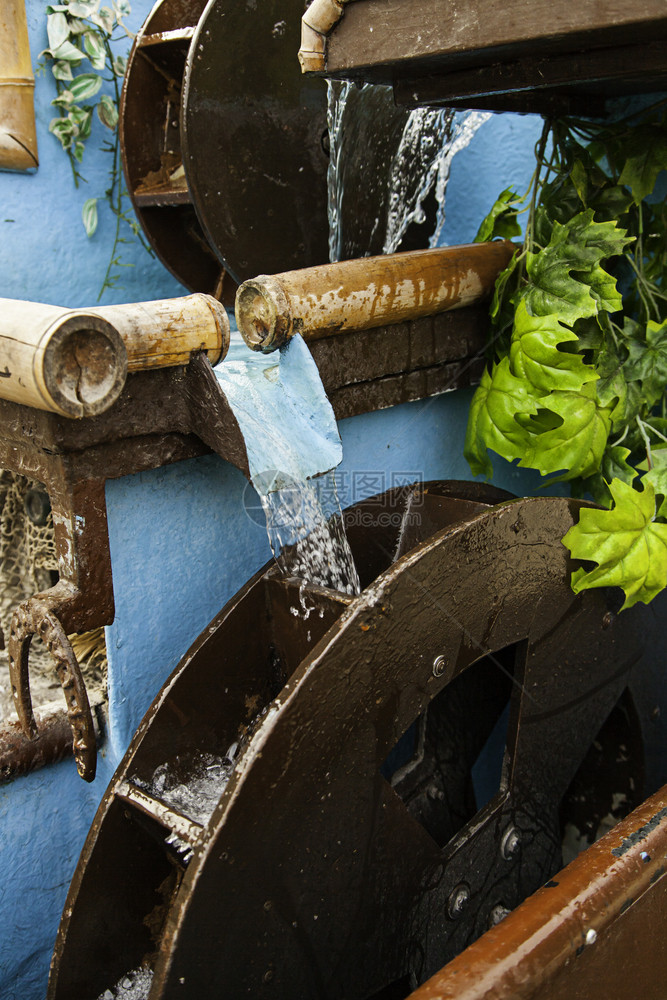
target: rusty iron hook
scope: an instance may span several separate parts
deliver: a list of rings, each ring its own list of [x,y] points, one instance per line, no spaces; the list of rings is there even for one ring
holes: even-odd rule
[[[70,642],[55,612],[43,595],[33,597],[17,606],[12,617],[8,646],[9,670],[15,707],[24,734],[31,739],[37,738],[38,732],[32,705],[29,676],[29,653],[32,637],[37,634],[42,639],[55,663],[56,672],[65,696],[69,722],[72,732],[72,748],[79,775],[89,783],[95,778],[97,749],[93,720],[86,688],[77,659]]]

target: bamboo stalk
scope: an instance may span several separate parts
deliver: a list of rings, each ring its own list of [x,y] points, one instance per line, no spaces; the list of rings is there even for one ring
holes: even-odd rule
[[[180,298],[75,311],[38,303],[0,299],[0,397],[69,417],[88,417],[104,412],[120,396],[128,372],[187,364],[193,352],[204,351],[214,365],[223,357],[229,347],[229,322],[223,306],[210,296],[200,293]]]
[[[213,297],[202,293],[177,298],[95,308],[90,311],[108,321],[118,330],[127,350],[128,372],[188,364],[193,351],[205,351],[212,365],[217,364],[226,354],[229,348],[230,330],[228,317],[223,305]]]
[[[23,0],[4,0],[0,7],[0,169],[27,170],[38,166],[34,108],[34,79],[31,62],[25,9]]]
[[[304,14],[302,20],[302,26],[301,47],[298,54],[302,72],[321,71],[325,69],[325,38],[343,16],[345,6],[351,0],[313,0]]]
[[[238,327],[249,347],[268,353],[280,347],[294,334],[300,333],[306,340],[412,320],[472,304],[489,296],[499,273],[508,263],[515,249],[510,242],[492,242],[363,258],[307,268],[271,276],[262,275],[243,283],[237,291],[236,316]]]

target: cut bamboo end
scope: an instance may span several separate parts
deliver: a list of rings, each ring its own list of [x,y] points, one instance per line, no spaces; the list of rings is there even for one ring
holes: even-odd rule
[[[236,315],[238,327],[249,347],[267,353],[277,349],[297,332],[307,340],[411,320],[466,306],[487,298],[491,293],[498,274],[506,266],[515,250],[510,242],[494,242],[364,258],[255,278],[242,284],[237,292]]]
[[[298,55],[303,73],[321,71],[325,69],[326,37],[340,20],[344,13],[345,6],[351,0],[313,0],[305,12],[302,19],[302,35],[301,48]]]
[[[275,276],[260,275],[256,278],[244,282],[237,291],[235,312],[238,328],[250,349],[270,353],[284,344],[293,333],[293,322],[290,300],[281,282],[281,275]]]
[[[33,368],[39,387],[45,399],[53,401],[60,413],[69,417],[91,417],[103,412],[115,402],[125,385],[128,367],[126,350],[118,331],[102,318],[91,314],[75,314],[57,322],[53,329],[45,334],[43,344],[36,353]]]
[[[75,311],[38,303],[0,299],[0,397],[25,405],[75,418],[95,416],[107,410],[120,395],[129,372],[189,364],[194,353],[205,352],[213,365],[228,352],[230,337],[229,321],[223,305],[211,296],[198,293],[187,297],[104,307],[83,311]]]
[[[127,354],[122,339],[113,325],[103,318],[86,311],[74,311],[37,303],[0,299],[0,396],[21,404],[75,418],[93,416],[104,411],[117,399],[125,383],[127,371]]]

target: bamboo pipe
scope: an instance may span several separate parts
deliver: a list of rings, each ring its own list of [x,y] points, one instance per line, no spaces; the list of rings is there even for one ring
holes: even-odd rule
[[[31,62],[24,0],[4,0],[0,6],[0,169],[25,170],[38,167],[34,107],[34,78]]]
[[[105,412],[121,394],[128,372],[187,364],[193,351],[205,351],[214,365],[226,354],[229,344],[229,322],[223,306],[209,295],[196,294],[180,298],[75,311],[38,303],[0,299],[0,397],[69,417],[89,417]]]
[[[321,265],[271,276],[262,275],[241,284],[236,297],[236,316],[238,327],[249,347],[268,353],[280,347],[294,334],[299,333],[307,340],[406,321],[469,305],[490,295],[499,272],[507,265],[516,248],[509,242],[504,241],[407,252]]]
[[[325,70],[325,38],[343,16],[345,6],[351,0],[313,0],[302,17],[301,38],[301,47],[298,54],[299,61],[303,72],[320,71]]]
[[[203,293],[196,293],[191,295],[177,298],[95,308],[89,311],[111,323],[118,331],[126,347],[128,372],[183,365],[188,363],[194,351],[205,351],[212,365],[217,364],[226,354],[229,348],[230,336],[229,320],[225,308],[217,299]]]

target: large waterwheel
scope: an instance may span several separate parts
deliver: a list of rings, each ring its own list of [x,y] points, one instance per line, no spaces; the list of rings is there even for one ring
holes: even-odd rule
[[[561,868],[563,834],[574,822],[592,838],[624,797],[627,812],[663,779],[653,755],[649,707],[654,694],[654,611],[638,606],[617,618],[617,592],[599,590],[575,597],[568,585],[568,554],[560,540],[577,516],[580,501],[551,498],[512,500],[498,490],[464,483],[433,483],[394,490],[347,510],[347,529],[364,590],[358,598],[280,576],[273,564],[260,571],[207,627],[155,699],[100,805],[70,889],[54,954],[49,990],[50,1000],[87,1000],[118,995],[157,998],[264,997],[352,1000],[403,998]]]

